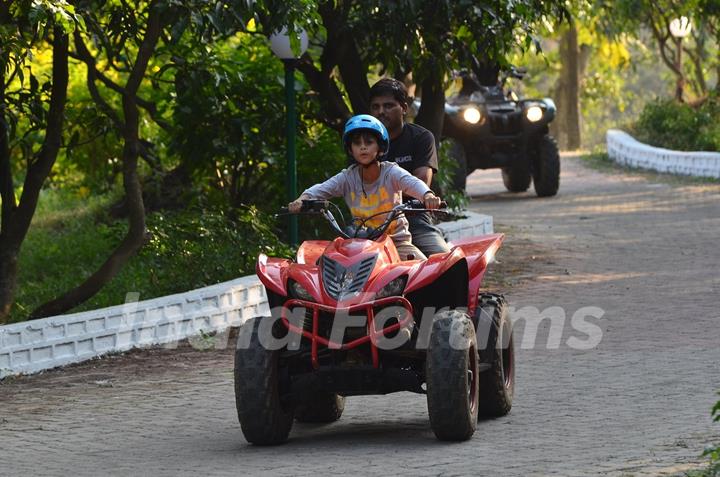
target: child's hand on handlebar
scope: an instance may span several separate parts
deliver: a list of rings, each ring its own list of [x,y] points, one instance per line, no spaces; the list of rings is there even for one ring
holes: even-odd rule
[[[424,206],[427,209],[438,209],[441,204],[441,198],[437,197],[431,190],[425,194],[423,198]]]
[[[288,203],[288,211],[293,214],[298,213],[301,211],[303,204],[303,198],[299,198],[294,201]]]

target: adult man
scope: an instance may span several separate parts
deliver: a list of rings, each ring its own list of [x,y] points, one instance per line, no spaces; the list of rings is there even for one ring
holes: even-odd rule
[[[405,122],[404,118],[407,113],[407,90],[402,82],[389,78],[384,78],[375,83],[370,90],[370,112],[384,124],[390,136],[390,149],[383,159],[395,162],[412,174],[430,186],[433,175],[437,171],[438,163],[435,141],[432,133],[419,125]],[[409,228],[412,238],[412,243],[426,255],[447,252],[449,248],[438,228],[434,226],[429,212],[421,214],[408,214]]]

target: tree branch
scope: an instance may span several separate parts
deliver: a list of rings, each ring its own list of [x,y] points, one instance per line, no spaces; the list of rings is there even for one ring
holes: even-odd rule
[[[27,232],[36,209],[40,191],[56,160],[58,152],[62,144],[62,137],[64,118],[64,113],[67,97],[67,88],[69,80],[68,57],[68,37],[61,28],[56,27],[53,40],[52,82],[46,131],[43,143],[35,161],[29,166],[25,180],[17,211],[14,215],[12,230],[16,240],[21,243]]]
[[[322,72],[315,67],[309,54],[305,53],[298,61],[297,65],[297,69],[302,72],[312,89],[318,92],[320,102],[327,119],[327,124],[337,131],[341,131],[345,122],[351,115],[340,90],[332,77]]]
[[[119,85],[106,76],[105,74],[97,69],[94,59],[83,42],[83,49],[82,53],[77,45],[78,54],[71,54],[72,57],[80,60],[86,63],[88,69],[93,68],[93,80],[99,80],[108,88],[122,96],[126,94],[125,88]],[[158,117],[157,106],[154,102],[148,101],[136,96],[136,100],[137,104],[148,112],[152,120],[162,128],[167,131],[171,129],[171,125],[166,121]],[[98,100],[93,95],[93,99]],[[76,36],[76,46],[77,44],[77,35]],[[97,93],[97,88],[94,89]],[[102,99],[99,100],[103,103]]]
[[[95,59],[89,51],[86,46],[79,31],[76,30],[74,34],[75,46],[79,58],[87,65],[87,78],[86,83],[92,98],[101,109],[112,122],[116,129],[121,131],[124,127],[124,123],[115,111],[102,97],[95,83],[97,70],[95,66]]]
[[[321,5],[319,9],[327,34],[327,41],[323,51],[322,64],[324,73],[329,74],[333,66],[337,64],[353,110],[355,114],[369,112],[369,101],[370,89],[367,79],[367,68],[358,49],[351,31],[347,27],[347,11],[335,9],[331,1]]]
[[[667,41],[669,37],[667,34],[663,35],[659,30],[657,26],[654,21],[651,21],[650,24],[653,34],[657,41],[658,41],[661,57],[663,61],[671,70],[675,74],[678,76],[682,76],[682,71],[678,69],[675,63],[675,54],[670,49],[670,53],[672,53],[672,60],[668,56],[668,52]]]
[[[159,10],[155,8],[156,0],[150,3],[145,35],[138,51],[134,67],[124,89],[122,100],[124,114],[123,181],[125,192],[125,203],[128,213],[129,230],[120,244],[95,273],[81,284],[60,297],[41,306],[32,313],[32,318],[55,315],[73,308],[93,296],[115,276],[129,259],[141,248],[146,239],[145,214],[141,187],[137,172],[138,155],[142,147],[139,137],[139,113],[135,96],[150,59],[154,53],[162,28]]]
[[[0,200],[2,203],[2,209],[0,213],[0,236],[11,222],[11,218],[13,213],[16,208],[16,203],[12,173],[10,161],[10,149],[8,139],[8,126],[5,115],[5,89],[0,83],[0,183]]]

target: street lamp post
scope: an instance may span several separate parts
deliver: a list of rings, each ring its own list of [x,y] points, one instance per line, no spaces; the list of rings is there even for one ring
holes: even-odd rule
[[[669,25],[670,34],[674,37],[677,49],[676,65],[678,76],[676,84],[675,99],[680,102],[683,101],[684,77],[682,66],[682,40],[691,33],[692,27],[691,21],[685,16],[680,17],[672,20]]]
[[[285,69],[286,122],[286,131],[287,183],[288,197],[289,201],[295,200],[297,196],[296,142],[295,80],[294,73],[297,57],[303,54],[308,45],[308,37],[304,30],[299,31],[300,38],[299,51],[293,51],[287,29],[284,28],[270,36],[271,48],[274,54],[283,61]],[[296,215],[290,215],[289,236],[290,244],[295,247],[298,242],[298,223]]]

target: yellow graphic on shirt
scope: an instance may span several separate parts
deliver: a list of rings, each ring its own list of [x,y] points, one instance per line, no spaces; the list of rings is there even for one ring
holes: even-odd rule
[[[353,217],[364,219],[380,212],[391,210],[396,204],[400,203],[400,194],[397,192],[397,198],[382,185],[376,193],[368,193],[366,197],[363,193],[350,192],[351,199],[350,210]],[[378,227],[379,225],[383,224],[387,217],[387,214],[381,214],[367,221],[366,226]],[[391,235],[395,232],[397,221],[393,221],[388,228],[386,233]]]

